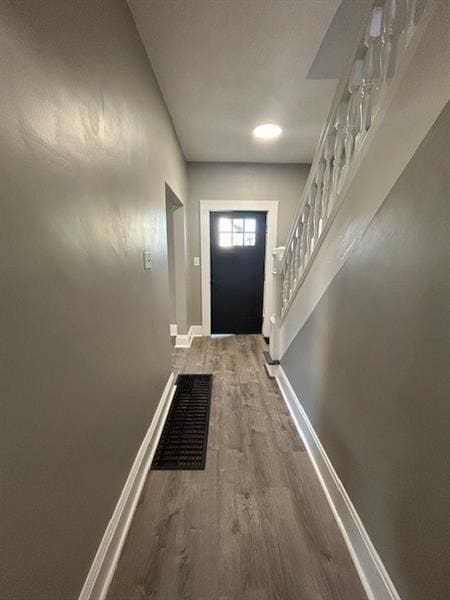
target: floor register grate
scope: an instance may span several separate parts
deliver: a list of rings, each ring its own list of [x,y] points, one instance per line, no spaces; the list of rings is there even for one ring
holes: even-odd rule
[[[183,374],[178,376],[176,383],[176,390],[168,416],[159,441],[152,465],[152,470],[205,470],[212,385],[212,374]]]

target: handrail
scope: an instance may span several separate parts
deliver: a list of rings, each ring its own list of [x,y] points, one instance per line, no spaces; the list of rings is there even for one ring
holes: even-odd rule
[[[341,78],[315,152],[310,171],[281,261],[281,313],[278,317],[283,320],[304,279],[323,240],[341,204],[361,151],[382,110],[386,96],[406,50],[409,46],[429,0],[374,0],[361,30],[360,37],[345,75]]]

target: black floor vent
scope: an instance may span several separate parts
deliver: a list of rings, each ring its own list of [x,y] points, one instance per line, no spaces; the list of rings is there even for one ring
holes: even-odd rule
[[[152,469],[157,470],[205,470],[209,422],[211,391],[212,387],[212,374],[205,375],[201,374],[187,375],[178,375],[176,383],[177,387],[167,419],[153,460]]]

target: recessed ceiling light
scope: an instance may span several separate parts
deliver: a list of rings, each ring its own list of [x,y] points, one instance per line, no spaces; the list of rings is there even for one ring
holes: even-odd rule
[[[275,124],[271,123],[263,124],[256,127],[253,131],[254,136],[259,139],[268,140],[274,139],[280,136],[282,132],[281,127]]]

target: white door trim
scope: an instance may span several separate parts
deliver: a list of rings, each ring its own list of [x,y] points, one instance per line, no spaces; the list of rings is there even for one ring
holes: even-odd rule
[[[202,321],[203,335],[207,336],[211,334],[211,301],[210,278],[210,213],[224,211],[258,211],[267,213],[266,229],[265,274],[263,308],[263,327],[262,332],[264,336],[268,337],[270,333],[270,319],[272,312],[272,298],[273,278],[271,274],[272,268],[272,251],[276,248],[277,240],[278,201],[247,201],[237,200],[233,201],[207,200],[201,200],[200,205],[201,266],[202,308]]]

